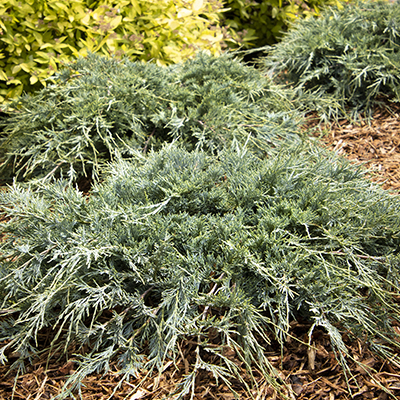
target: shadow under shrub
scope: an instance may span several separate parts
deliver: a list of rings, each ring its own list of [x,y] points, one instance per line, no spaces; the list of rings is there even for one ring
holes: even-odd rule
[[[400,200],[367,181],[359,170],[324,150],[304,146],[280,149],[275,156],[261,161],[246,151],[224,151],[214,156],[195,151],[191,152],[171,144],[137,162],[119,161],[110,166],[107,178],[94,186],[88,198],[62,180],[33,190],[15,186],[1,195],[1,206],[11,219],[2,226],[4,239],[1,245],[0,286],[1,313],[10,315],[0,323],[1,359],[11,350],[21,355],[12,367],[23,369],[24,362],[33,359],[39,350],[35,342],[39,331],[46,329],[52,332],[53,346],[66,351],[72,346],[90,349],[68,382],[75,390],[84,376],[94,371],[107,370],[110,359],[118,360],[122,375],[128,378],[141,370],[160,369],[165,360],[179,357],[178,341],[189,338],[197,343],[196,359],[178,390],[182,393],[190,392],[197,373],[205,368],[228,384],[230,375],[240,378],[242,370],[223,354],[229,346],[248,367],[254,362],[272,383],[274,373],[257,339],[260,335],[267,343],[269,331],[283,344],[289,330],[289,323],[300,316],[313,322],[312,328],[323,327],[329,334],[339,362],[345,367],[348,354],[341,335],[363,338],[370,347],[387,357],[390,353],[388,345],[399,348],[398,336],[390,325],[399,320],[400,308],[394,298],[399,295]],[[217,335],[219,347],[208,339]],[[204,352],[214,357],[214,361],[205,359]]]
[[[297,21],[285,35],[282,41],[268,50],[268,56],[262,60],[263,66],[270,75],[294,88],[297,94],[299,104],[305,110],[316,110],[326,121],[332,117],[347,116],[357,118],[362,114],[370,115],[374,105],[385,99],[398,102],[400,98],[400,3],[383,1],[358,2],[344,5],[341,9],[325,9],[318,18],[310,18]]]
[[[58,83],[44,89],[37,94],[24,96],[15,101],[8,110],[8,115],[1,123],[3,133],[0,143],[0,158],[3,162],[1,173],[10,178],[14,176],[19,180],[38,178],[48,179],[61,173],[72,182],[83,175],[90,175],[96,179],[104,165],[118,154],[128,157],[138,151],[146,152],[150,149],[158,149],[162,143],[180,139],[188,150],[197,148],[213,153],[227,146],[242,145],[247,142],[249,147],[262,156],[279,143],[281,138],[296,137],[296,119],[286,90],[276,85],[252,67],[246,66],[229,55],[214,57],[201,53],[194,59],[181,64],[165,67],[147,63],[112,60],[95,55],[79,59],[58,76]]]

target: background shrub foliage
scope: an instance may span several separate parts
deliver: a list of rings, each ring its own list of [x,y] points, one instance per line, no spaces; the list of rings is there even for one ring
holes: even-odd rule
[[[377,1],[375,2],[362,2],[347,5],[340,9],[327,10],[317,19],[298,20],[282,41],[273,47],[263,62],[270,75],[294,87],[303,109],[317,109],[322,116],[328,117],[348,114],[355,117],[361,112],[370,113],[374,105],[381,100],[400,101],[400,2]]]
[[[5,135],[0,140],[0,158],[3,162],[2,171],[3,177],[10,173],[20,179],[58,175],[61,171],[73,181],[87,172],[96,178],[105,162],[112,160],[118,153],[126,157],[136,151],[145,152],[152,148],[157,149],[164,141],[181,140],[187,149],[199,148],[211,152],[248,142],[248,147],[264,156],[280,138],[294,137],[296,125],[287,92],[281,87],[275,85],[254,68],[246,66],[228,55],[217,57],[200,54],[194,59],[182,64],[163,67],[150,63],[123,61],[92,55],[80,59],[58,76],[57,83],[46,88],[35,95],[22,97],[13,103],[9,115],[2,123]]]
[[[22,355],[14,365],[20,368],[40,350],[34,342],[42,328],[53,330],[52,350],[69,352],[69,347],[89,349],[81,359],[79,368],[68,381],[75,388],[86,374],[108,368],[110,359],[118,360],[124,376],[135,375],[139,369],[161,368],[165,360],[179,357],[178,342],[189,338],[197,343],[196,358],[179,390],[184,394],[190,391],[199,370],[208,369],[229,385],[230,375],[240,376],[243,371],[224,354],[229,347],[249,366],[254,361],[267,377],[274,374],[264,354],[261,338],[268,344],[267,332],[271,331],[282,345],[288,333],[290,321],[299,317],[313,322],[312,330],[319,325],[328,331],[339,362],[344,363],[349,355],[341,337],[342,333],[361,338],[373,348],[388,357],[387,343],[399,348],[398,335],[391,327],[391,321],[399,321],[400,309],[393,296],[399,295],[399,199],[372,185],[353,167],[329,153],[308,147],[281,148],[273,158],[262,161],[245,151],[224,151],[214,156],[184,150],[173,144],[134,162],[121,161],[113,164],[104,183],[96,184],[88,198],[62,181],[31,191],[16,186],[1,195],[1,205],[12,219],[1,226],[6,237],[1,244],[0,294],[1,306],[10,316],[0,322],[0,339],[5,340],[0,353],[3,362],[11,349]]]
[[[232,35],[228,42],[228,44],[232,38],[236,39],[230,44],[235,48],[238,44],[243,48],[259,47],[275,43],[281,39],[283,33],[288,30],[295,20],[319,15],[322,8],[326,6],[341,5],[343,1],[337,0],[261,0],[226,0],[224,3],[227,8],[222,15],[223,24],[231,28]]]
[[[86,56],[88,51],[104,55],[127,56],[132,60],[153,60],[162,65],[180,62],[192,56],[200,49],[209,51],[213,54],[219,54],[226,43],[234,47],[241,46],[245,48],[275,43],[296,18],[319,14],[320,7],[324,5],[340,4],[340,0],[319,0],[297,1],[265,0],[261,1],[245,0],[227,0],[222,2],[218,0],[87,0],[3,0],[0,5],[0,102],[17,97],[24,92],[36,91],[46,85],[46,81],[64,64],[79,56]]]
[[[46,85],[46,79],[59,69],[60,65],[77,57],[87,55],[88,51],[105,55],[128,56],[132,59],[141,60],[154,60],[161,65],[179,62],[193,55],[199,49],[208,50],[213,54],[220,54],[223,29],[218,26],[220,5],[217,0],[197,0],[193,1],[181,0],[63,0],[3,0],[0,4],[0,100],[17,97],[24,91],[36,90]]]

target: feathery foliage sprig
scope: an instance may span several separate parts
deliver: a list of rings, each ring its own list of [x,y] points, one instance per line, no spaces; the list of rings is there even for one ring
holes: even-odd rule
[[[37,178],[48,178],[61,173],[72,181],[83,175],[92,175],[95,179],[104,165],[118,154],[128,156],[139,150],[143,152],[158,148],[166,141],[181,140],[187,149],[199,148],[213,153],[227,146],[248,144],[256,152],[265,153],[282,138],[295,136],[296,116],[291,110],[291,104],[285,91],[252,67],[246,66],[229,55],[214,57],[202,53],[185,63],[167,67],[163,67],[148,63],[112,60],[92,54],[73,63],[58,76],[58,83],[44,89],[36,95],[22,97],[13,103],[7,117],[1,122],[4,130],[0,145],[0,158],[3,162],[2,173],[12,172],[19,180]]]
[[[392,298],[399,293],[400,201],[367,181],[359,170],[323,150],[305,146],[278,149],[275,157],[261,160],[249,152],[225,150],[213,156],[199,151],[189,152],[175,143],[134,162],[121,160],[111,166],[108,178],[94,185],[88,198],[62,180],[30,190],[16,185],[0,195],[1,203],[11,220],[3,225],[4,241],[1,245],[0,286],[1,311],[11,315],[0,323],[0,339],[4,341],[0,354],[4,362],[8,351],[17,351],[21,356],[15,366],[20,368],[39,351],[35,342],[43,327],[53,332],[53,346],[68,352],[70,347],[89,349],[89,353],[81,357],[79,368],[68,381],[69,389],[59,398],[63,398],[79,387],[82,377],[94,371],[107,370],[111,360],[118,360],[124,377],[134,376],[141,370],[161,368],[166,360],[179,358],[178,342],[189,338],[196,343],[196,358],[177,393],[190,393],[200,369],[210,369],[218,379],[227,380],[242,373],[225,354],[228,347],[249,367],[255,362],[273,384],[273,370],[264,353],[260,337],[267,343],[270,333],[283,344],[291,321],[301,316],[326,329],[341,362],[345,364],[348,353],[341,337],[343,333],[363,338],[376,350],[386,351],[385,343],[398,347],[398,337],[390,322],[399,319],[400,307]]]
[[[375,104],[384,98],[394,101],[400,101],[400,3],[383,1],[361,1],[345,5],[340,9],[333,8],[324,10],[319,18],[311,18],[297,21],[285,35],[281,42],[269,49],[268,56],[261,61],[269,73],[296,89],[299,103],[304,109],[316,109],[325,119],[346,115],[357,118],[363,113],[369,116]]]

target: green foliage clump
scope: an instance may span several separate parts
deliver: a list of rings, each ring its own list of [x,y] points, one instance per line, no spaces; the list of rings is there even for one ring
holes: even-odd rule
[[[282,138],[296,135],[296,122],[288,114],[292,107],[284,89],[275,85],[254,68],[246,66],[229,55],[214,57],[201,53],[194,59],[181,64],[164,67],[149,63],[123,61],[92,55],[79,59],[58,75],[56,84],[45,88],[34,96],[24,96],[12,103],[9,116],[1,122],[5,132],[0,141],[0,155],[3,177],[10,173],[20,179],[50,177],[61,172],[72,181],[83,175],[90,174],[96,179],[105,162],[112,160],[116,155],[129,156],[137,151],[145,152],[151,148],[158,149],[164,141],[181,140],[187,149],[199,148],[212,153],[226,147],[247,143],[254,151],[264,154]]]
[[[398,336],[391,327],[391,321],[400,321],[400,306],[393,300],[399,293],[400,200],[365,180],[361,172],[330,153],[308,147],[280,148],[275,156],[261,161],[245,150],[222,152],[214,156],[201,152],[188,152],[173,143],[135,162],[122,161],[113,165],[106,180],[95,185],[88,198],[62,181],[31,190],[16,186],[1,194],[1,205],[11,219],[3,225],[4,240],[1,244],[0,285],[0,312],[9,316],[0,322],[0,337],[4,341],[0,354],[4,362],[8,351],[17,351],[21,356],[13,367],[23,368],[24,360],[31,359],[40,351],[34,343],[43,328],[53,331],[52,351],[86,348],[90,351],[81,359],[79,368],[67,382],[67,388],[76,389],[85,375],[94,371],[107,370],[110,360],[118,360],[124,377],[134,376],[141,369],[161,368],[166,360],[180,358],[178,343],[185,338],[196,342],[196,358],[180,388],[182,394],[190,391],[200,370],[207,369],[228,384],[232,374],[240,379],[243,370],[224,354],[228,347],[249,367],[254,361],[269,380],[273,373],[260,340],[269,341],[269,331],[283,346],[291,321],[300,317],[313,322],[310,335],[315,327],[323,327],[329,334],[338,359],[345,367],[349,354],[342,340],[342,334],[363,339],[373,348],[388,356],[386,344],[399,348]]]
[[[214,54],[220,54],[223,30],[219,25],[219,4],[217,0],[198,0],[194,1],[182,0],[85,0],[2,0],[0,6],[0,101],[20,96],[23,91],[34,91],[46,85],[46,79],[53,75],[63,63],[71,61],[71,57],[86,56],[88,51],[105,55],[127,56],[136,60],[154,60],[161,64],[168,64],[180,62],[192,56],[200,49],[207,50]]]
[[[300,18],[304,18],[319,15],[321,8],[330,5],[341,5],[342,1],[338,0],[230,0],[226,0],[224,4],[227,8],[222,15],[222,22],[230,28],[231,34],[230,39],[234,38],[231,44],[233,47],[242,46],[243,48],[258,47],[274,44],[281,39],[282,35],[291,25],[295,21]],[[226,42],[229,43],[229,37]]]
[[[370,114],[373,106],[383,99],[400,101],[400,3],[377,2],[361,2],[347,5],[341,9],[331,9],[323,13],[319,18],[298,21],[279,44],[275,45],[263,62],[269,73],[294,87],[300,103],[306,108],[317,110],[323,117],[328,118],[346,115],[356,118],[363,112]]]

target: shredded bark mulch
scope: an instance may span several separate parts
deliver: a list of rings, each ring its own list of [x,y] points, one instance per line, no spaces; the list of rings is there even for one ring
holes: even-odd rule
[[[347,120],[342,120],[329,126],[325,125],[321,125],[313,130],[313,135],[319,137],[326,146],[358,164],[362,164],[369,170],[369,174],[372,180],[382,185],[383,189],[389,189],[398,192],[400,187],[400,104],[396,103],[390,103],[376,109],[374,113],[371,121],[364,121],[356,123],[352,123]],[[317,125],[318,121],[314,116],[310,116],[307,126],[309,128]]]
[[[271,339],[271,343],[266,346],[266,354],[271,364],[275,367],[281,383],[287,385],[286,396],[292,400],[335,400],[366,399],[377,400],[400,399],[400,365],[395,362],[381,358],[370,351],[363,341],[346,338],[346,345],[351,356],[348,360],[349,370],[345,373],[332,350],[328,335],[322,330],[315,330],[310,341],[307,333],[311,325],[293,322],[291,331],[283,348]],[[321,126],[311,115],[304,128],[311,129],[313,135],[320,138],[323,144],[351,160],[368,168],[371,179],[397,194],[400,188],[400,105],[390,103],[390,107],[377,108],[371,121],[356,123],[344,120],[329,126]],[[159,400],[172,397],[177,385],[190,372],[195,360],[195,346],[190,341],[181,343],[181,356],[177,363],[167,362],[161,374],[143,375],[117,386],[120,378],[116,364],[111,366],[111,372],[104,374],[93,374],[85,379],[81,394],[83,400],[129,399]],[[36,360],[20,377],[9,371],[9,366],[16,360],[11,354],[8,366],[0,366],[0,400],[34,400],[53,399],[61,390],[68,377],[78,366],[76,359],[57,358]],[[257,400],[282,399],[254,366],[253,374],[258,386],[252,386],[246,370],[235,353],[226,354],[242,369],[244,380],[251,386],[251,397],[241,381],[231,381],[232,388],[238,393],[238,397],[245,400],[253,398]],[[236,398],[229,388],[222,381],[216,381],[210,372],[203,371],[197,379],[194,400],[228,400]],[[143,379],[143,383],[139,389],[135,386]],[[394,327],[400,332],[400,327]]]
[[[348,359],[350,370],[346,376],[332,352],[328,335],[322,330],[314,331],[311,341],[311,346],[307,346],[309,325],[294,322],[282,352],[279,345],[274,341],[266,348],[269,361],[276,369],[281,383],[287,385],[286,394],[289,400],[335,400],[366,399],[384,400],[400,398],[400,370],[387,360],[383,360],[368,350],[367,345],[359,340],[346,339],[346,344],[352,359]],[[195,360],[195,345],[182,343],[181,359],[175,364],[171,362],[166,363],[162,374],[154,374],[144,380],[144,384],[139,389],[135,388],[143,377],[125,382],[113,393],[120,379],[116,365],[111,367],[112,373],[92,375],[83,381],[82,396],[83,400],[130,399],[158,400],[172,397],[176,386],[189,371]],[[6,375],[7,367],[0,367],[0,399],[10,399],[14,388],[14,400],[31,399],[53,399],[60,391],[67,378],[78,366],[73,358],[69,360],[61,360],[50,362],[47,366],[45,359],[36,363],[23,375],[15,379],[15,374]],[[236,398],[229,388],[222,382],[216,382],[211,373],[204,371],[197,380],[194,400],[228,400]],[[253,371],[258,387],[251,388],[251,396],[245,389],[245,384],[233,379],[230,383],[240,399],[282,399],[255,367]],[[228,356],[241,368],[248,384],[252,385],[243,365],[232,351]]]

